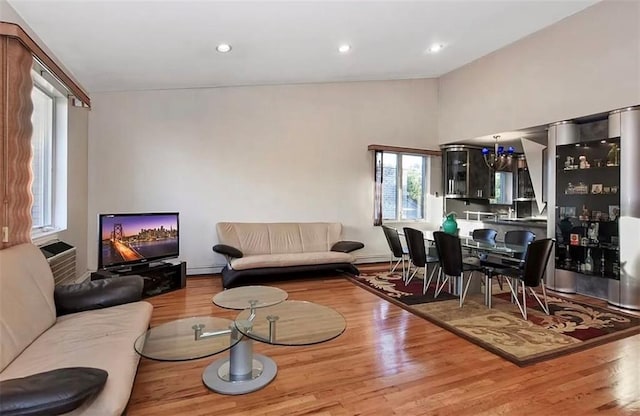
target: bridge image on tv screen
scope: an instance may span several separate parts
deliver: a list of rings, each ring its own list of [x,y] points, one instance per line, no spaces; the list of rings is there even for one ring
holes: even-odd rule
[[[178,256],[178,219],[176,214],[168,215],[122,215],[106,216],[102,218],[101,240],[102,262],[103,268],[119,264],[141,262],[153,258]]]

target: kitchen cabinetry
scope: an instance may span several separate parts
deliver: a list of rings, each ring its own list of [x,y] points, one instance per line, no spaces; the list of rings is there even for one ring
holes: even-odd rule
[[[484,161],[481,148],[464,145],[443,146],[444,189],[446,198],[471,199],[483,199],[487,200],[491,195],[491,186],[493,178],[490,170]]]
[[[516,177],[515,194],[514,200],[519,201],[534,201],[535,197],[533,185],[531,179],[530,173],[528,169],[525,155],[519,155],[516,160],[514,172]]]

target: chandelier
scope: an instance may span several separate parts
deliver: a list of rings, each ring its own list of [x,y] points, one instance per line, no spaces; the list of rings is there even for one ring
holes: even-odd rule
[[[504,146],[498,145],[499,135],[494,135],[495,142],[493,152],[490,149],[486,147],[482,149],[482,153],[485,163],[491,170],[495,171],[510,170],[513,154],[515,150],[512,146],[509,146],[505,152]]]

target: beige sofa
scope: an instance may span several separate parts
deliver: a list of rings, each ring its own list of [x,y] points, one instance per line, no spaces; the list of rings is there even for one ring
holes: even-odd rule
[[[362,243],[350,241],[340,241],[342,225],[337,223],[252,223],[222,222],[216,225],[219,244],[213,247],[214,251],[225,256],[228,264],[222,269],[223,286],[227,288],[237,283],[242,277],[276,275],[286,273],[328,269],[344,270],[354,274],[359,274],[358,270],[353,264],[355,258],[350,252],[364,247]]]
[[[145,332],[149,325],[152,309],[150,303],[135,300],[140,298],[143,284],[141,276],[108,279],[60,288],[54,288],[54,280],[47,261],[38,248],[31,244],[23,244],[0,251],[0,382],[24,377],[66,367],[89,367],[102,369],[108,372],[107,382],[100,392],[87,400],[69,414],[76,415],[122,415],[129,399],[140,356],[133,349],[135,339]],[[71,313],[77,310],[86,310],[82,312]]]

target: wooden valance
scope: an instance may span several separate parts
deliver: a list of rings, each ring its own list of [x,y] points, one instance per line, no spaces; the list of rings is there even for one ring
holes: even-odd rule
[[[90,107],[90,97],[68,76],[42,48],[18,25],[14,23],[0,22],[0,35],[16,39],[22,43],[33,55],[43,65],[70,90],[77,99],[82,101],[86,106]]]
[[[441,156],[443,153],[439,150],[433,150],[412,148],[382,145],[373,144],[368,146],[368,150],[399,153],[408,153],[424,155],[433,156]]]

